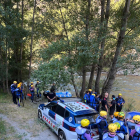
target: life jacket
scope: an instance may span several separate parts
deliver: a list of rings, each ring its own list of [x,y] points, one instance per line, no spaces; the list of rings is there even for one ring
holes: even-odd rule
[[[17,85],[13,84],[9,87],[11,87],[11,92],[14,93],[16,88],[16,86]]]
[[[136,125],[135,124],[135,129],[136,131],[134,135],[133,136],[132,140],[140,140],[140,126]]]
[[[112,136],[112,135],[109,134],[111,133],[105,133],[103,136],[103,140],[119,140],[118,136],[116,135]]]
[[[86,140],[86,138],[84,136],[85,132],[86,134],[87,129],[85,128],[80,127],[82,126],[78,126],[75,131],[76,131],[78,138],[77,140]]]
[[[113,120],[112,118],[113,123],[118,122],[118,119],[114,117]]]
[[[98,116],[96,120],[96,123],[98,127],[98,131],[102,133],[104,131],[108,128],[108,124],[106,119],[100,116]],[[104,124],[103,129],[101,126],[102,122],[103,124],[105,121],[105,126]]]
[[[122,103],[126,103],[125,102],[123,98],[116,98],[117,100],[117,105],[119,102],[120,106]]]
[[[125,134],[129,133],[128,132],[125,122],[123,121],[117,120],[119,121],[115,121],[119,123],[121,127],[120,128],[119,132]]]
[[[21,94],[21,90],[18,88],[15,89],[16,95],[16,96],[20,96]]]
[[[93,95],[91,95],[89,101],[90,103],[88,104],[92,107],[96,107],[95,96]]]
[[[86,94],[84,96],[84,101],[85,103],[89,103],[90,95]]]
[[[118,136],[119,140],[124,140],[124,134],[122,133],[115,132],[118,133],[116,135]]]

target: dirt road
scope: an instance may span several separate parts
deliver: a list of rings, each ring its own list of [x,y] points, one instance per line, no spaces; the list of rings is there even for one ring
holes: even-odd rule
[[[17,105],[13,104],[11,100],[11,95],[5,95],[4,97],[0,97],[0,119],[1,117],[3,122],[4,121],[6,129],[6,133],[4,135],[0,135],[0,140],[48,140],[53,139],[51,140],[56,140],[58,139],[56,135],[49,129],[45,123],[37,119],[37,108],[40,103],[34,104],[28,99],[27,99],[25,103],[25,107],[17,107]],[[45,99],[42,101],[40,102],[45,102]]]

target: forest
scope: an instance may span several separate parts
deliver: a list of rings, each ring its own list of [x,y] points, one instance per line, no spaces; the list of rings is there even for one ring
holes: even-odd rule
[[[97,93],[102,95],[106,92],[110,93],[118,70],[125,70],[130,69],[132,72],[136,69],[140,67],[140,0],[0,0],[0,76],[0,88],[5,92],[10,92],[10,86],[14,80],[26,82],[28,86],[31,80],[40,80],[40,89],[45,90],[51,84],[55,82],[57,87],[64,87],[69,84],[73,85],[77,96],[82,96],[87,88],[94,89]],[[81,87],[80,91],[77,87],[76,80],[78,76],[82,76]],[[101,74],[106,71],[107,75],[102,84],[100,84]],[[88,83],[86,80],[86,75],[89,71],[90,77]]]

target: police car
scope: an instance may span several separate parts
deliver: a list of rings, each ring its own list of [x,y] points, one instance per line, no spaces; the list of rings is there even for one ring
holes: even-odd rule
[[[76,127],[80,125],[82,119],[86,119],[85,118],[90,120],[91,124],[89,127],[90,130],[91,128],[93,139],[96,140],[99,138],[99,137],[95,122],[95,116],[97,113],[96,111],[85,104],[81,102],[71,101],[71,103],[69,98],[69,101],[63,101],[65,102],[59,101],[53,101],[49,103],[40,104],[38,108],[38,118],[44,121],[58,136],[58,140],[77,140],[77,135],[75,131]]]

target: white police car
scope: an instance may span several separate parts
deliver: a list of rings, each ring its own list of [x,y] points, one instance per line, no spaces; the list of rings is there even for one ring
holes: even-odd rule
[[[52,102],[45,104],[40,104],[38,108],[38,118],[43,120],[49,127],[53,129],[53,130],[58,136],[58,140],[77,140],[77,135],[75,131],[76,127],[80,125],[81,120],[86,118],[90,120],[91,124],[88,129],[92,129],[92,135],[94,140],[97,140],[99,137],[97,129],[96,130],[97,126],[95,123],[95,116],[97,113],[96,111],[85,104],[81,102],[69,102],[71,101],[66,102],[56,101],[52,101]]]

